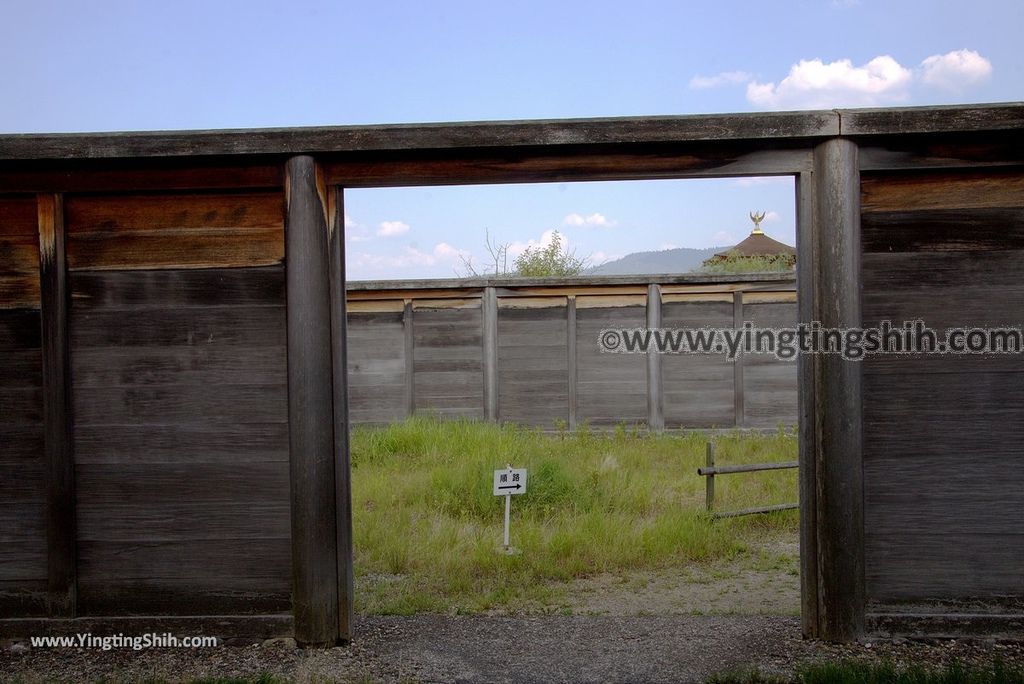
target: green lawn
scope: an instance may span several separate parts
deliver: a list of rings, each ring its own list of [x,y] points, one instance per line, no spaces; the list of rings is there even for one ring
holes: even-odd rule
[[[416,418],[384,428],[354,430],[352,440],[354,529],[358,610],[365,613],[474,612],[529,606],[531,610],[557,610],[568,581],[597,574],[655,570],[742,556],[749,552],[751,542],[767,532],[795,532],[798,519],[795,511],[736,519],[712,520],[704,512],[704,479],[695,472],[704,462],[707,437],[699,433],[648,435],[622,427],[605,433],[586,429],[548,433],[512,425]],[[796,501],[796,470],[718,476],[715,499],[723,509]],[[718,464],[796,460],[796,435],[781,430],[765,437],[737,433],[716,437]],[[500,554],[504,499],[492,495],[492,471],[508,463],[529,469],[528,493],[512,498],[512,545],[520,551],[513,555]]]

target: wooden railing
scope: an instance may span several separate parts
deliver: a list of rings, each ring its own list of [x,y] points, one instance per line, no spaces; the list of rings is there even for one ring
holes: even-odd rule
[[[706,511],[716,518],[732,517],[785,510],[795,509],[799,507],[799,503],[789,503],[750,508],[733,511],[716,512],[714,508],[715,490],[715,475],[786,469],[792,469],[800,467],[798,461],[773,462],[724,466],[715,466],[715,446],[713,442],[708,442],[706,450],[706,466],[697,470],[697,475],[706,477]]]

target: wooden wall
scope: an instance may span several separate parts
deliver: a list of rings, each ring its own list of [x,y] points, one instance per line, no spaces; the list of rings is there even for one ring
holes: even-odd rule
[[[1020,355],[891,356],[868,358],[863,369],[865,548],[866,591],[869,611],[931,613],[1018,612],[1024,603],[1024,424],[1019,418],[1024,392],[1024,358]],[[863,317],[866,325],[922,319],[931,327],[1020,325],[1024,298],[1024,168],[1002,170],[868,173],[862,179]]]
[[[0,197],[0,301],[4,302],[0,312],[0,615],[41,615],[46,614],[47,552],[43,439],[42,360],[40,325],[39,246],[36,197]]]
[[[560,425],[614,426],[620,423],[647,425],[652,401],[663,403],[666,428],[773,428],[796,423],[796,364],[767,355],[748,356],[736,364],[721,354],[663,354],[660,364],[660,387],[649,382],[646,355],[603,353],[597,339],[601,330],[646,327],[648,307],[660,307],[664,328],[730,328],[747,320],[759,326],[792,327],[796,321],[795,293],[786,284],[740,283],[667,285],[659,301],[648,302],[646,284],[608,285],[575,284],[542,288],[505,286],[495,288],[496,339],[492,358],[485,340],[488,312],[483,304],[487,288],[435,287],[397,291],[383,284],[379,290],[357,288],[349,293],[349,405],[352,424],[383,424],[416,413],[517,422],[550,429]],[[493,415],[488,414],[486,365],[493,363],[496,403]]]
[[[70,340],[77,512],[78,613],[83,615],[261,613],[288,611],[291,585],[285,320],[283,253],[283,199],[280,193],[69,195],[64,199],[71,295]]]

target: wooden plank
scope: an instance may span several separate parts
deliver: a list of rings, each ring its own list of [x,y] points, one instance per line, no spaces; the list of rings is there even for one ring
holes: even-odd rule
[[[1017,168],[962,171],[947,171],[881,174],[870,174],[864,178],[861,188],[862,210],[864,214],[895,211],[904,212],[925,209],[935,210],[954,209],[1021,208],[1021,197],[1024,192],[1024,174]]]
[[[413,416],[416,409],[415,386],[415,337],[412,302],[406,301],[404,306],[403,319],[405,371],[404,375],[405,387],[406,416]]]
[[[862,226],[865,253],[916,253],[1018,250],[1024,249],[1024,207],[1010,208],[980,208],[874,212],[863,215]],[[1024,206],[1024,197],[1018,202]],[[999,254],[989,254],[995,258]]]
[[[665,425],[664,412],[664,393],[662,379],[662,354],[648,352],[647,359],[648,424],[649,429],[659,432],[663,430]],[[656,329],[662,327],[662,307],[660,287],[656,284],[650,284],[648,288],[646,305],[647,325],[648,329]]]
[[[484,410],[485,415],[489,421],[497,421],[499,412],[498,345],[498,303],[494,287],[489,287],[484,290],[482,301],[482,351]]]
[[[337,523],[337,589],[338,639],[346,643],[352,640],[354,626],[354,568],[351,493],[351,465],[349,435],[348,344],[346,298],[344,214],[344,197],[342,187],[332,187],[327,190],[328,204],[327,210],[333,377],[335,480]]]
[[[116,160],[56,160],[49,162],[0,162],[0,186],[13,192],[40,193],[89,193],[175,191],[226,189],[240,190],[267,189],[279,191],[282,186],[283,170],[280,163],[268,163],[266,158],[239,159],[206,157],[200,160],[185,159],[146,159],[132,158]]]
[[[61,195],[38,195],[38,210],[41,295],[43,414],[45,440],[48,579],[49,615],[56,617],[75,617],[77,597],[75,483],[75,469],[72,426],[73,414],[70,386],[70,344],[68,327],[70,299],[65,251],[65,234],[63,200]]]
[[[737,427],[746,426],[745,403],[744,367],[746,356],[740,356],[733,360],[733,380],[734,420]],[[745,322],[744,315],[744,296],[742,292],[734,292],[733,297],[733,330],[742,330]]]
[[[576,429],[578,416],[578,369],[577,364],[578,354],[576,297],[568,297],[566,313],[567,329],[567,387],[568,425],[570,429]]]
[[[37,206],[35,196],[0,195],[0,309],[23,308],[38,308],[40,303],[39,278],[39,248]]]
[[[77,464],[207,463],[254,464],[269,462],[283,463],[288,461],[288,424],[279,417],[273,422],[204,421],[198,425],[193,423],[147,424],[136,422],[114,425],[75,425],[75,459]],[[282,404],[280,416],[286,416],[286,409]]]
[[[206,268],[279,264],[283,258],[283,201],[280,192],[220,193],[173,193],[124,195],[85,195],[69,197],[67,202],[68,262],[71,269]]]
[[[861,172],[882,171],[936,169],[957,169],[1019,165],[1024,163],[1024,132],[1017,130],[967,134],[960,133],[927,136],[874,138],[860,148],[859,157]]]
[[[296,641],[311,645],[335,644],[340,638],[337,510],[335,461],[334,352],[332,337],[332,307],[328,223],[325,190],[313,157],[298,156],[288,159],[285,176],[286,216],[287,339],[288,343],[288,415],[289,419],[292,544],[293,609]]]
[[[901,108],[884,108],[846,109],[836,110],[841,119],[841,134],[845,136],[865,136],[875,134],[893,135],[898,134],[983,131],[1015,131],[1024,127],[1024,106],[1016,103],[996,104],[950,105]]]
[[[74,306],[72,310],[72,346],[76,349],[88,347],[177,347],[218,345],[231,347],[280,348],[286,344],[285,310],[279,306],[218,306],[139,310],[130,314],[117,310],[80,311]],[[131,326],[124,325],[126,318],[130,318]]]
[[[817,638],[820,633],[820,622],[818,589],[819,585],[817,539],[818,528],[817,515],[817,441],[816,366],[819,356],[803,354],[797,356],[798,416],[798,457],[799,463],[801,627],[803,636],[808,639]],[[816,313],[815,298],[816,262],[815,248],[817,241],[813,227],[816,208],[816,183],[812,173],[802,173],[797,177],[796,186],[796,245],[798,254],[797,283],[797,319],[801,324],[810,325]]]
[[[266,267],[94,272],[80,271],[70,275],[71,291],[76,311],[99,309],[126,311],[167,308],[172,309],[218,306],[282,306],[285,299],[285,276],[283,266],[277,265]]]
[[[387,154],[378,153],[347,155],[327,159],[324,168],[329,181],[353,188],[370,187],[424,186],[482,184],[560,182],[577,180],[602,181],[759,176],[796,173],[810,166],[808,150],[777,144],[766,150],[744,143],[715,142],[705,144],[624,146],[619,150],[601,149],[582,155],[571,149],[552,154],[536,149],[505,149],[496,154],[478,150],[455,151],[439,157],[435,152]]]
[[[95,387],[77,388],[74,393],[73,408],[76,424],[84,426],[148,424],[168,424],[202,426],[254,423],[271,423],[284,420],[288,402],[285,384],[261,384],[211,385],[201,381],[193,385],[176,385]]]
[[[499,308],[498,313],[498,356],[499,416],[501,420],[542,426],[551,428],[559,421],[567,423],[567,324],[564,311],[560,306],[524,309]]]
[[[147,580],[141,579],[107,580],[100,582],[82,582],[79,594],[80,610],[88,616],[118,616],[114,617],[89,617],[73,624],[102,626],[134,625],[133,631],[128,633],[140,634],[156,625],[191,626],[201,631],[177,633],[212,635],[223,629],[230,629],[247,636],[262,633],[267,616],[275,616],[275,635],[292,637],[292,615],[279,615],[291,609],[291,599],[285,573],[285,584],[274,578],[220,576],[217,586],[205,586],[196,578]],[[212,613],[217,617],[197,618],[204,612]],[[128,620],[133,617],[141,617],[140,622],[134,623]],[[238,550],[240,545],[232,545],[232,549]]]
[[[0,160],[29,159],[80,159],[278,154],[300,154],[421,149],[547,147],[600,145],[614,143],[642,144],[723,140],[802,139],[839,134],[839,116],[831,111],[752,113],[706,115],[421,124],[404,124],[268,129],[62,134],[24,134],[0,136]]]
[[[249,347],[211,344],[203,346],[195,345],[116,347],[82,347],[74,350],[73,367],[76,389],[124,387],[150,385],[259,385],[283,386],[286,382],[286,346]]]
[[[815,380],[815,438],[817,478],[817,535],[820,638],[832,641],[852,641],[864,634],[864,554],[861,391],[861,367],[836,355],[826,355],[816,361]],[[815,147],[815,209],[810,227],[813,237],[814,298],[812,315],[824,327],[847,328],[861,325],[860,296],[860,187],[856,144],[848,140],[834,138]]]

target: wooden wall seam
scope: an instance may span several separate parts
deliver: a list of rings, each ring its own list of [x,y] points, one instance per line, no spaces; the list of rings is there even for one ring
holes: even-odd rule
[[[77,547],[76,496],[71,396],[69,312],[70,300],[66,256],[63,199],[60,194],[41,194],[37,197],[40,251],[41,325],[43,388],[44,441],[46,469],[46,504],[48,563],[48,593],[49,613],[51,617],[75,617],[77,609]]]

